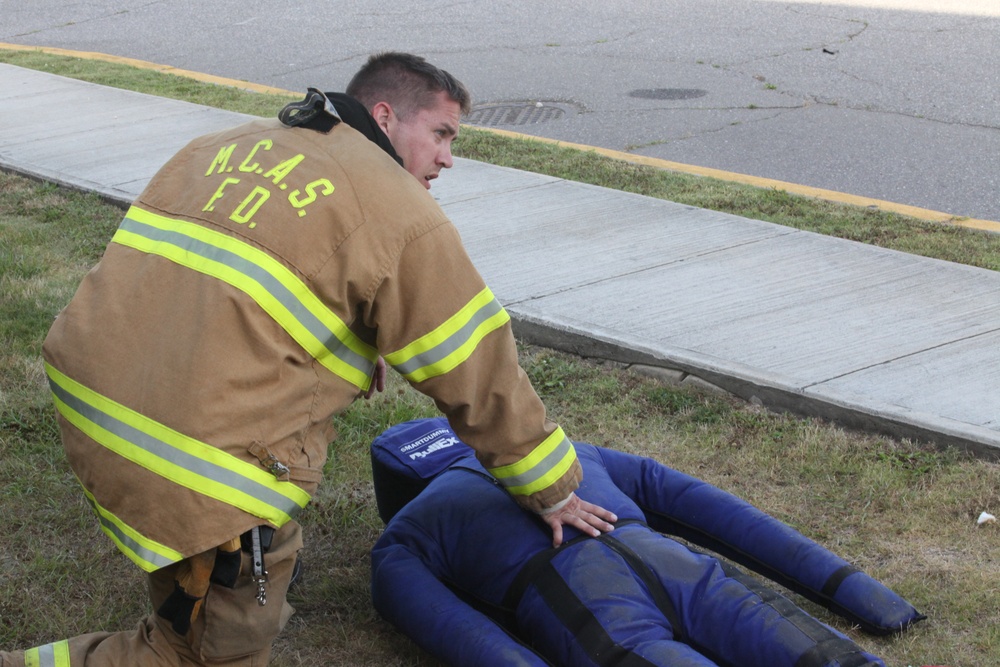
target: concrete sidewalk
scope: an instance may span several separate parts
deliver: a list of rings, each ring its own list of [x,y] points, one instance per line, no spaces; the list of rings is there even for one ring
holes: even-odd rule
[[[524,340],[589,356],[652,367],[676,381],[706,382],[763,405],[832,419],[855,427],[960,446],[991,457],[1000,454],[1000,374],[1000,273],[905,254],[734,216],[466,160],[457,160],[455,169],[442,175],[431,192],[460,230],[473,260],[515,321],[517,332]],[[90,84],[0,63],[0,167],[130,202],[165,161],[192,137],[242,122],[247,116]]]

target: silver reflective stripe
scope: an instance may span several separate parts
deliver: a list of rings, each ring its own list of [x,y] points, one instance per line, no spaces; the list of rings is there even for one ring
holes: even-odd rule
[[[505,476],[497,478],[504,487],[511,488],[529,486],[541,478],[551,473],[553,469],[565,458],[572,448],[571,443],[568,438],[563,437],[559,445],[554,448],[551,452],[528,470],[519,475]]]
[[[204,258],[229,267],[259,284],[289,311],[301,326],[312,334],[333,356],[367,376],[374,372],[374,363],[350,349],[277,279],[262,267],[232,252],[204,242],[179,232],[160,229],[125,216],[120,226],[121,229],[153,241],[169,244]]]
[[[117,540],[134,555],[155,570],[172,564],[178,561],[163,556],[145,547],[130,537],[115,524],[106,517],[103,510],[89,494],[85,494],[85,498],[96,514],[101,525],[106,532],[112,533]],[[147,571],[150,569],[144,567]]]
[[[39,667],[55,667],[55,648],[53,644],[48,644],[43,646],[38,647],[38,651]]]
[[[49,384],[52,392],[57,398],[86,419],[131,444],[159,458],[174,464],[187,471],[237,490],[268,505],[281,511],[288,516],[294,516],[300,508],[294,501],[274,491],[266,486],[228,469],[192,455],[119,420],[89,404],[64,389],[50,378]]]
[[[41,646],[25,651],[24,660],[26,667],[70,667],[69,652],[67,639],[57,642]]]
[[[469,321],[443,341],[432,348],[409,359],[393,366],[401,374],[408,375],[422,368],[429,367],[445,358],[460,348],[471,339],[475,331],[481,324],[502,311],[503,307],[495,298],[475,313]]]

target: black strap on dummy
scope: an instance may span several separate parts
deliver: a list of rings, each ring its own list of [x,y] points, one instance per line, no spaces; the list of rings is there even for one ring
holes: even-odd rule
[[[527,587],[533,584],[538,575],[553,558],[563,551],[583,541],[593,539],[601,539],[604,535],[598,538],[594,538],[584,533],[558,546],[537,553],[528,560],[521,568],[506,592],[502,603],[505,608],[516,609]],[[645,525],[642,521],[631,519],[623,519],[613,525],[618,528],[635,523]]]
[[[614,538],[613,534],[606,533],[597,538],[621,556],[646,586],[655,604],[670,624],[674,634],[674,640],[684,642],[685,638],[679,616],[673,603],[656,576],[643,559],[628,546]]]
[[[597,665],[604,667],[655,667],[652,662],[616,643],[593,614],[579,599],[552,564],[548,561],[538,574],[535,586],[549,608],[577,640],[585,651]]]
[[[738,581],[753,593],[760,597],[761,601],[771,607],[815,643],[812,648],[803,653],[795,663],[795,667],[822,667],[829,664],[836,664],[842,667],[866,667],[873,664],[858,646],[849,640],[838,635],[786,598],[740,570],[735,566],[720,560],[720,564],[727,576]]]
[[[587,540],[599,541],[619,555],[649,590],[654,602],[671,626],[676,641],[683,641],[682,627],[674,605],[654,574],[638,554],[629,547],[613,537],[613,533],[607,533],[594,538],[584,534],[557,547],[540,552],[531,558],[518,573],[505,595],[503,602],[504,607],[515,611],[528,586],[533,586],[553,613],[576,638],[584,649],[598,665],[613,665],[625,667],[649,667],[652,663],[615,643],[594,615],[567,584],[551,562],[554,557],[563,551]],[[632,523],[644,524],[637,520],[622,520],[615,524],[616,529]]]
[[[848,577],[860,571],[857,567],[850,565],[844,565],[832,574],[830,576],[821,589],[821,594],[827,598],[833,599],[842,582]]]

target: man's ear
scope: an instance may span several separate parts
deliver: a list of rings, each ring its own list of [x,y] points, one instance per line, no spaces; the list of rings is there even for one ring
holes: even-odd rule
[[[378,102],[373,108],[371,112],[376,123],[388,136],[390,123],[394,120],[395,116],[393,109],[387,102]]]

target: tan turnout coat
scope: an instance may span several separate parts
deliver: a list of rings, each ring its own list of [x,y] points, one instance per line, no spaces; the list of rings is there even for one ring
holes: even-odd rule
[[[283,525],[304,504],[319,482],[329,442],[335,437],[330,420],[366,390],[375,360],[380,353],[420,391],[432,397],[460,435],[524,506],[537,510],[562,500],[579,484],[580,467],[562,431],[546,419],[543,406],[518,364],[509,319],[468,259],[455,228],[422,186],[378,147],[344,123],[325,134],[262,120],[194,140],[163,167],[130,209],[107,252],[54,323],[44,343],[44,355],[69,459],[106,531],[137,564],[150,571],[211,548],[259,524]]]

